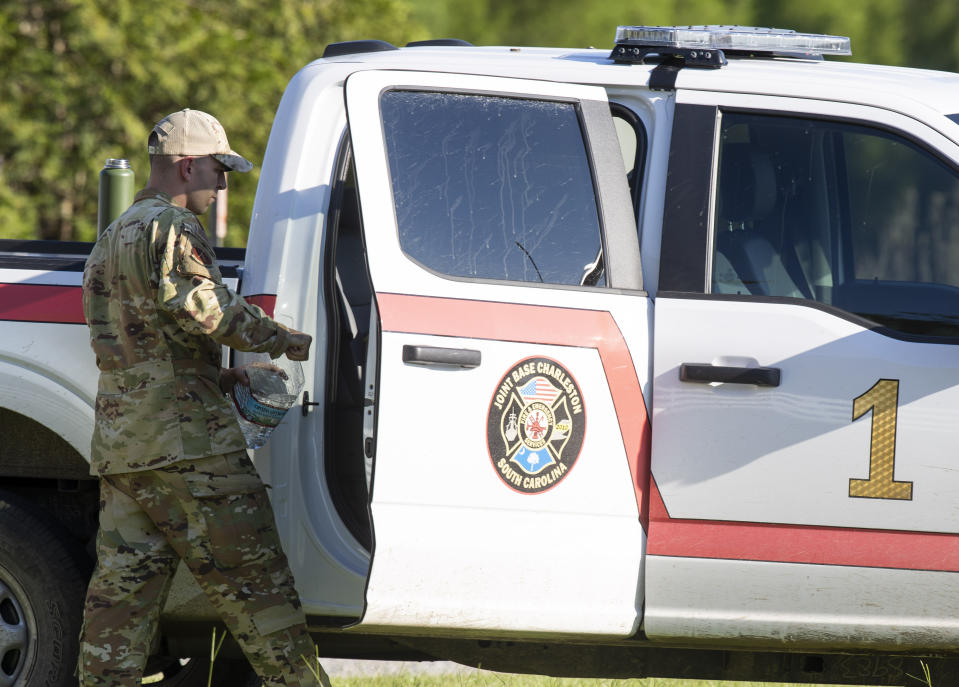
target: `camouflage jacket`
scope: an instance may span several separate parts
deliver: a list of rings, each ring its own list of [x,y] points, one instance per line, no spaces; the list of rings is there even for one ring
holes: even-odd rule
[[[275,358],[289,346],[289,331],[224,285],[211,245],[197,217],[161,192],[149,189],[140,192],[131,206],[100,236],[87,261],[83,281],[83,307],[100,373],[91,456],[92,474],[132,472],[246,448],[245,442],[230,403],[218,387],[222,344],[244,351],[268,352]]]

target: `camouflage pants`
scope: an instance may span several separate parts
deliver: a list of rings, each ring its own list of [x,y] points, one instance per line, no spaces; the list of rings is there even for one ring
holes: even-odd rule
[[[266,490],[245,451],[174,464],[157,470],[102,476],[100,526],[97,541],[98,562],[86,594],[78,671],[81,686],[138,687],[175,568],[182,558],[266,685],[309,686],[330,683],[314,679],[303,659],[316,656],[286,558],[282,551]]]

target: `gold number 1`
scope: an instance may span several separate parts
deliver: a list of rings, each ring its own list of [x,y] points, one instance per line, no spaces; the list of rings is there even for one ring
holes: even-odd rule
[[[850,478],[849,483],[849,496],[869,498],[911,500],[913,482],[894,481],[898,395],[899,380],[880,379],[874,386],[853,401],[853,422],[872,410],[869,479]]]

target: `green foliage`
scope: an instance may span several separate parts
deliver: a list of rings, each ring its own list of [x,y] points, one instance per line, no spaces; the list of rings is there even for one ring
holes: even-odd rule
[[[853,61],[887,64],[911,65],[910,58],[904,51],[903,35],[910,10],[908,0],[849,0],[841,3],[820,1],[799,3],[780,2],[766,3],[756,0],[754,14],[756,25],[784,27],[804,32],[825,33],[848,36],[852,39]]]
[[[789,28],[797,31],[846,35],[852,38],[854,61],[955,70],[959,69],[959,34],[955,31],[959,18],[959,6],[954,3],[930,3],[919,11],[912,0],[803,0],[654,0],[518,0],[508,3],[491,0],[473,0],[466,4],[455,0],[412,0],[414,17],[429,27],[435,36],[455,36],[478,44],[611,47],[616,25],[624,24],[677,25],[702,24],[733,24]]]
[[[927,687],[934,687],[931,672],[929,665],[920,659],[919,663],[922,673],[921,677],[914,676],[908,673],[907,676]]]
[[[611,47],[616,26],[622,24],[656,24],[749,23],[751,7],[749,0],[647,0],[643,2],[632,0],[608,0],[586,3],[581,0],[528,0],[506,3],[495,0],[474,0],[462,4],[454,0],[414,0],[414,16],[429,24],[435,35],[451,35],[477,44],[585,47]]]
[[[90,240],[95,236],[98,174],[106,157],[129,157],[141,187],[149,174],[144,142],[153,122],[183,106],[209,111],[224,123],[234,148],[256,163],[261,162],[279,97],[293,73],[318,56],[327,42],[376,37],[401,45],[409,40],[451,36],[489,45],[525,45],[611,48],[614,29],[619,24],[691,24],[712,23],[772,26],[852,36],[854,60],[959,71],[959,4],[930,3],[919,11],[911,0],[685,0],[469,0],[294,0],[266,4],[252,0],[185,0],[162,7],[140,0],[0,0],[0,236]],[[259,172],[257,167],[248,175],[231,175],[229,244],[244,244]]]
[[[140,188],[149,175],[145,141],[153,122],[184,106],[211,112],[223,122],[234,148],[256,163],[262,160],[272,120],[284,87],[296,71],[320,55],[325,43],[373,36],[399,42],[414,31],[405,0],[291,0],[269,5],[253,0],[191,0],[162,6],[143,0],[0,0],[0,236],[90,240],[95,236],[98,174],[106,157],[130,158]],[[257,169],[246,175],[230,175],[230,244],[244,243],[258,176]]]
[[[219,643],[217,640],[217,630],[215,626],[212,631],[210,655],[210,660],[207,683],[207,687],[211,687],[213,678],[213,672],[215,661],[221,649],[227,633],[225,632],[220,636]]]
[[[663,678],[631,679],[603,679],[557,678],[541,676],[518,675],[484,672],[480,673],[444,675],[398,675],[375,677],[338,677],[335,681],[336,687],[801,687],[800,685],[702,680],[667,679]],[[814,685],[806,685],[803,687],[817,687]]]

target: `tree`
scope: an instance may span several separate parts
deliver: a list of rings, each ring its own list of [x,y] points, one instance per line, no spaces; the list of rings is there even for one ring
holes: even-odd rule
[[[472,0],[467,4],[455,0],[412,0],[413,16],[430,27],[434,35],[459,37],[481,45],[526,45],[612,48],[615,26],[625,24],[670,25],[710,24],[732,24],[785,28],[805,32],[838,34],[852,37],[853,61],[954,70],[959,69],[959,34],[954,30],[959,22],[959,6],[949,3],[917,3],[906,0],[811,0],[649,0],[640,3],[633,0],[514,0],[508,3],[491,0]]]
[[[129,158],[141,186],[149,174],[145,140],[153,123],[183,106],[209,111],[223,122],[234,148],[255,162],[262,160],[273,116],[286,83],[298,69],[319,56],[327,42],[374,36],[399,41],[414,31],[404,0],[293,0],[265,5],[255,0],[187,0],[174,9],[142,0],[0,0],[0,236],[90,240],[95,236],[98,173],[107,157]],[[248,175],[231,175],[229,244],[244,244],[258,173],[256,169]]]
[[[98,173],[106,157],[129,157],[141,186],[149,172],[144,141],[153,122],[179,108],[190,107],[211,112],[223,121],[234,147],[255,162],[261,162],[272,120],[283,89],[294,72],[319,55],[327,42],[376,37],[399,45],[420,38],[454,36],[479,44],[612,47],[615,27],[620,24],[733,24],[771,26],[852,36],[853,60],[959,70],[959,6],[938,2],[920,12],[908,0],[805,0],[801,3],[776,0],[636,0],[514,0],[508,3],[495,0],[293,0],[269,5],[252,0],[185,0],[173,9],[140,0],[0,0],[0,236],[91,240],[95,234]],[[248,175],[231,175],[229,244],[244,244],[258,176],[258,168]]]
[[[468,3],[459,3],[455,0],[414,0],[414,16],[430,26],[436,34],[461,38],[480,45],[524,45],[580,47],[592,46],[612,48],[616,26],[624,24],[658,24],[748,23],[752,7],[750,0],[647,0],[643,3],[632,0],[608,0],[601,2],[585,3],[581,0],[522,0],[506,3],[495,0],[473,0]]]

